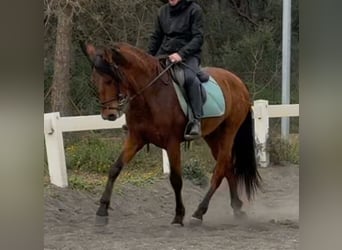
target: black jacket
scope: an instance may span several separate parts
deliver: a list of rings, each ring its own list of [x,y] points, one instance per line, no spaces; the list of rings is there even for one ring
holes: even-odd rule
[[[200,58],[201,48],[203,41],[203,16],[201,7],[197,4],[190,0],[182,0],[175,6],[171,6],[168,4],[163,5],[159,10],[159,13],[155,25],[155,29],[152,35],[148,49],[148,53],[152,55],[168,55],[177,52],[185,60],[190,56],[194,56]]]

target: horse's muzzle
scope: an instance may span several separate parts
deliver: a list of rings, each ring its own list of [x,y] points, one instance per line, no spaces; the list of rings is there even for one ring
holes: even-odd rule
[[[109,114],[108,116],[103,116],[102,114],[102,118],[105,120],[114,121],[117,119],[117,115],[113,114]]]

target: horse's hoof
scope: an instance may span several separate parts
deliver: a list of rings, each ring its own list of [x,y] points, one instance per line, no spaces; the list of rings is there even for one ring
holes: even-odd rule
[[[184,226],[183,222],[175,221],[176,220],[172,221],[172,223],[171,224],[176,227],[183,227]]]
[[[102,207],[103,206],[100,206],[97,211],[96,214],[98,216],[103,217],[107,216],[108,218],[108,213],[107,209]]]
[[[197,218],[195,217],[191,217],[190,221],[190,225],[193,226],[198,226],[202,225],[202,219]]]
[[[181,223],[172,222],[172,224],[171,222],[172,226],[177,227],[183,227],[184,225],[185,224]]]
[[[184,226],[182,219],[178,217],[175,217],[171,224],[175,226]]]
[[[99,216],[97,215],[95,219],[95,226],[103,226],[107,225],[109,221],[108,216]]]
[[[243,211],[236,211],[235,213],[234,211],[234,216],[236,219],[243,220],[248,218],[247,214]]]

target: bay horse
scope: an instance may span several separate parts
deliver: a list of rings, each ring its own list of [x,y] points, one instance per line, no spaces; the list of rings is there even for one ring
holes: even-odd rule
[[[157,58],[146,53],[142,50],[126,43],[116,43],[110,47],[98,48],[91,44],[83,44],[83,50],[92,64],[92,81],[97,87],[99,100],[101,104],[101,114],[103,119],[113,121],[124,112],[128,131],[121,154],[116,161],[110,168],[105,189],[100,200],[100,204],[96,213],[97,217],[108,218],[108,211],[114,183],[120,172],[130,161],[143,146],[150,143],[166,150],[170,164],[170,173],[169,178],[175,194],[175,216],[172,223],[182,225],[185,212],[181,194],[182,184],[181,153],[180,146],[184,139],[184,130],[187,123],[187,119],[180,107],[171,79],[169,70],[164,69]],[[192,215],[192,221],[202,222],[203,216],[207,211],[210,200],[224,177],[228,180],[231,200],[231,206],[236,217],[245,217],[246,213],[241,210],[243,203],[239,197],[238,190],[239,184],[243,184],[249,201],[260,185],[261,178],[258,172],[256,163],[253,130],[251,104],[248,90],[245,84],[234,74],[221,68],[209,67],[204,69],[220,85],[225,101],[225,112],[221,117],[202,118],[202,136],[210,148],[216,163],[211,179],[209,190]]]

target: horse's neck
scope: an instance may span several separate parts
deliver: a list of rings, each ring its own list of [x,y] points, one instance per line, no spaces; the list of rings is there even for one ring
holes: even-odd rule
[[[163,110],[162,109],[165,103],[168,103],[169,95],[167,94],[168,90],[168,86],[164,85],[165,86],[158,86],[164,84],[162,83],[155,83],[157,84],[151,86],[147,89],[141,93],[132,101],[130,106],[132,111],[133,110],[138,110],[146,114],[154,115],[158,115],[158,113]]]
[[[140,81],[138,82],[140,83],[135,92],[136,97],[131,101],[129,112],[135,114],[140,113],[141,118],[145,118],[151,122],[151,119],[154,120],[153,118],[157,116],[159,117],[161,112],[166,113],[172,112],[172,108],[174,108],[174,101],[170,99],[174,96],[170,92],[173,87],[171,82],[167,82],[168,75],[163,76],[151,85],[149,87],[145,88],[147,86],[158,76],[160,72],[156,71],[150,79],[144,80],[144,82]],[[137,79],[134,81],[137,82]]]

